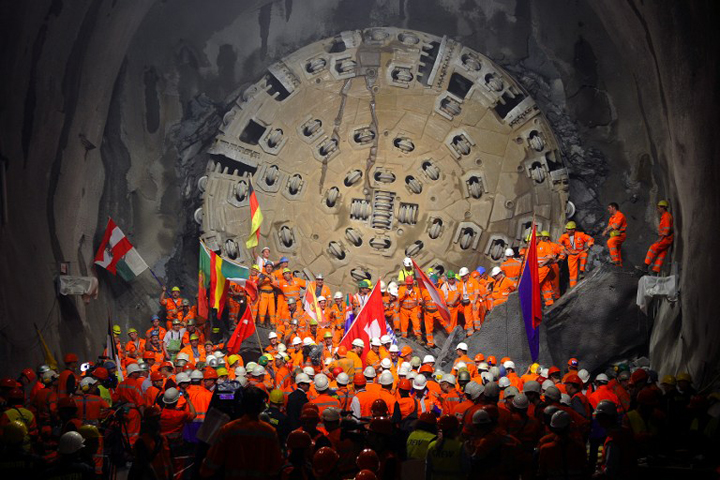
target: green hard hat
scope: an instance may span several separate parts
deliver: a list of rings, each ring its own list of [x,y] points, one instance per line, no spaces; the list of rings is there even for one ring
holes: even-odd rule
[[[257,363],[261,366],[265,367],[268,363],[268,360],[266,356],[264,355],[259,358]]]

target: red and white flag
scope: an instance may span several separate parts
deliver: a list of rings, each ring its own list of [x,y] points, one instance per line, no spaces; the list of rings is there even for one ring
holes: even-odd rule
[[[387,333],[382,296],[379,287],[380,282],[377,282],[373,288],[366,302],[349,328],[346,332],[339,345],[345,346],[349,351],[352,347],[352,341],[358,338],[362,339],[366,345],[362,355],[363,360],[370,349],[370,339],[375,338],[379,338]]]
[[[303,300],[303,307],[306,313],[313,319],[317,321],[318,325],[322,327],[326,327],[326,321],[323,314],[322,310],[319,305],[313,288],[308,288],[305,293]]]
[[[244,340],[251,336],[256,330],[255,322],[252,317],[250,305],[248,303],[242,316],[238,321],[238,323],[233,333],[227,343],[226,347],[228,354],[237,354]]]
[[[138,253],[125,235],[110,217],[103,238],[96,254],[94,263],[106,269],[115,275],[119,273],[126,281],[130,281],[148,268],[148,266]]]
[[[445,302],[444,297],[437,289],[432,282],[413,259],[412,261],[418,283],[420,285],[425,289],[436,304],[438,306],[439,312],[446,325],[450,324],[451,318],[449,310]]]

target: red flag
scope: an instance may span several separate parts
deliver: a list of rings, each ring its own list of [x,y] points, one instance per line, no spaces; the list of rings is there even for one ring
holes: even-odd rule
[[[358,338],[362,339],[366,345],[362,355],[363,360],[370,350],[369,343],[371,338],[379,338],[387,333],[382,296],[378,287],[381,282],[377,282],[373,288],[366,303],[362,307],[356,318],[346,332],[339,345],[344,345],[349,351],[352,347],[352,341]]]
[[[227,343],[226,346],[228,354],[235,354],[239,352],[242,342],[253,334],[256,330],[255,324],[252,318],[251,309],[249,304],[247,304],[245,310],[234,331]]]
[[[432,282],[413,259],[412,261],[418,282],[424,289],[428,291],[429,295],[438,306],[439,312],[446,325],[450,323],[451,319],[450,313],[443,296],[437,289]]]
[[[115,275],[117,272],[117,263],[134,247],[110,217],[102,240],[95,257],[95,263],[103,267]]]

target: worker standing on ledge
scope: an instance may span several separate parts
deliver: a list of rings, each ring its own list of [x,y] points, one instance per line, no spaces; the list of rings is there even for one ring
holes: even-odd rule
[[[660,200],[657,205],[657,211],[660,216],[660,222],[658,228],[658,240],[650,246],[646,255],[644,266],[635,268],[643,272],[647,272],[652,263],[652,272],[659,273],[665,257],[674,240],[673,223],[673,216],[668,212],[669,204],[666,200]]]
[[[608,205],[608,211],[611,216],[606,227],[601,234],[604,236],[609,234],[607,245],[609,250],[612,264],[622,267],[622,262],[621,247],[626,239],[626,234],[627,222],[624,214],[619,211],[618,203],[612,202]]]
[[[588,250],[594,243],[594,239],[585,233],[576,231],[576,224],[573,220],[566,224],[566,232],[560,237],[559,242],[564,248],[567,255],[568,266],[570,281],[570,288],[576,286],[578,279],[582,277],[584,273],[588,255]]]

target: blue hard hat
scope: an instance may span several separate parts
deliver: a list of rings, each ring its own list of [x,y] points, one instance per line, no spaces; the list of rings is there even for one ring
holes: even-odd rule
[[[161,318],[157,315],[153,315],[151,319],[151,321],[153,321],[157,319],[158,320]]]
[[[487,271],[486,270],[484,267],[480,266],[479,265],[476,269],[477,272],[482,275],[483,274]]]
[[[117,368],[116,364],[112,361],[106,361],[103,365],[104,368],[108,370],[112,369]]]
[[[289,259],[286,257],[280,257],[282,258],[278,261],[281,263],[285,262],[289,262]]]

